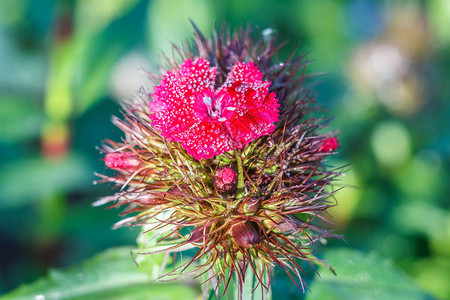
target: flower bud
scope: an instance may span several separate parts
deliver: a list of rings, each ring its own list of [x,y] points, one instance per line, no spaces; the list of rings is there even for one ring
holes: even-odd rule
[[[259,205],[259,200],[255,198],[248,198],[242,203],[238,209],[239,212],[245,214],[253,214],[257,211],[258,211],[260,204]]]
[[[129,152],[111,152],[113,153],[108,153],[105,157],[105,165],[109,168],[121,170],[133,170],[139,167],[140,163],[141,163],[139,158],[135,153]]]
[[[318,151],[319,152],[326,152],[333,151],[339,147],[339,143],[337,138],[335,137],[331,137],[323,140]]]
[[[280,233],[289,234],[297,230],[298,230],[299,226],[295,221],[291,219],[284,218],[278,217],[280,218],[273,218],[273,220],[267,219],[263,221],[263,224],[269,229],[275,232]]]
[[[237,175],[236,171],[232,168],[228,166],[229,167],[223,167],[216,170],[214,176],[214,184],[217,190],[222,193],[226,192],[230,192],[234,190],[236,188],[237,182]]]
[[[196,243],[200,243],[204,237],[205,231],[205,226],[200,226],[202,227],[198,227],[194,228],[189,237],[187,241],[193,243],[198,242]]]
[[[276,232],[287,233],[291,233],[298,229],[298,227],[296,223],[294,221],[285,219],[287,220],[284,220],[280,223],[275,225],[275,230]]]
[[[136,199],[136,202],[140,203],[142,205],[159,205],[167,203],[168,202],[161,197],[149,194],[147,195],[143,195]]]
[[[233,225],[230,230],[230,234],[233,238],[236,244],[241,247],[244,248],[249,248],[258,243],[260,238],[260,237],[256,229],[248,222],[242,222]]]

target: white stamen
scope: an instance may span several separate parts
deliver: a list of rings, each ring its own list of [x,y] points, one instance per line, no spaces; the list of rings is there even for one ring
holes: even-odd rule
[[[210,97],[204,97],[203,99],[204,103],[208,106],[210,106],[212,101]]]

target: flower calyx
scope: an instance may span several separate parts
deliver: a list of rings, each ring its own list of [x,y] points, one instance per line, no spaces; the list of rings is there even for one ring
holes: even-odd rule
[[[246,215],[252,215],[256,213],[260,207],[259,199],[255,198],[248,198],[243,202],[241,203],[238,209],[239,212]]]
[[[244,222],[237,223],[231,226],[231,228],[229,232],[233,239],[236,245],[242,248],[249,248],[259,243],[260,238],[259,234],[253,225],[249,222],[244,221]]]

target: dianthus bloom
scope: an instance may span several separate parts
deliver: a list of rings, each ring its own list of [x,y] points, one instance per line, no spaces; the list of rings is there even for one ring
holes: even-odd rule
[[[269,291],[274,266],[285,271],[301,290],[305,287],[302,261],[311,266],[318,261],[312,254],[314,244],[337,236],[322,226],[327,216],[326,210],[335,203],[332,199],[332,182],[340,173],[335,170],[328,170],[323,162],[340,145],[332,132],[325,132],[327,121],[312,116],[313,99],[305,84],[304,57],[295,53],[283,62],[274,57],[279,48],[270,34],[256,39],[251,30],[239,31],[231,35],[226,31],[216,32],[214,40],[208,40],[196,29],[197,36],[191,46],[176,51],[181,56],[177,59],[167,59],[167,67],[156,74],[148,73],[154,87],[148,91],[142,89],[139,96],[123,104],[124,120],[114,117],[113,121],[126,135],[121,142],[105,141],[103,148],[106,166],[113,175],[100,175],[104,182],[113,182],[120,188],[115,195],[102,198],[94,204],[99,205],[112,202],[112,207],[122,206],[127,217],[115,226],[142,226],[138,253],[145,254],[166,253],[165,263],[173,256],[174,268],[170,271],[166,265],[154,267],[165,271],[160,278],[172,279],[189,275],[203,278],[204,298],[209,298],[209,291],[220,297],[219,290],[226,292],[234,277],[238,296],[242,299],[243,285],[251,285],[249,290]],[[193,250],[183,256],[182,261],[176,259],[178,251]],[[150,254],[143,256],[147,263],[155,263]],[[253,275],[256,280],[244,280]]]
[[[155,88],[152,96],[154,100],[150,103],[150,108],[153,113],[150,117],[153,121],[153,126],[161,131],[161,135],[170,141],[177,141],[192,155],[197,159],[206,159],[236,148],[240,149],[244,146],[262,135],[267,135],[274,131],[275,127],[274,122],[278,121],[278,104],[274,93],[269,93],[270,82],[262,80],[262,74],[252,62],[245,63],[237,62],[231,69],[224,83],[216,90],[216,68],[212,68],[207,60],[199,58],[194,61],[188,59],[184,61],[179,70],[169,71],[164,77],[160,85]]]

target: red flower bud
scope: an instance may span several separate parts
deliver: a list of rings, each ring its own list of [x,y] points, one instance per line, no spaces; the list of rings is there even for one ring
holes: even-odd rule
[[[194,242],[200,243],[202,240],[204,236],[205,232],[205,226],[200,226],[202,227],[197,227],[193,229],[190,236],[187,241],[191,242],[192,243],[196,243]]]
[[[269,230],[279,233],[290,234],[296,231],[298,231],[301,226],[298,222],[293,219],[279,217],[275,217],[271,219],[273,220],[268,219],[264,220],[263,223]]]
[[[140,166],[140,162],[139,157],[135,154],[131,152],[111,152],[113,153],[108,153],[105,158],[105,165],[110,168],[114,169],[123,170],[129,169],[133,170]]]
[[[215,172],[214,179],[214,183],[218,191],[223,193],[224,192],[228,192],[232,191],[236,188],[237,182],[237,174],[235,170],[233,168],[229,167],[224,167],[217,169]]]
[[[241,247],[244,248],[249,248],[255,245],[259,242],[260,237],[257,231],[256,230],[250,223],[246,222],[241,222],[243,223],[238,223],[233,225],[230,230],[230,234],[233,238],[236,244]]]
[[[288,234],[298,230],[299,226],[300,225],[297,225],[295,221],[287,219],[284,219],[283,221],[275,225],[275,227],[274,231]]]
[[[240,213],[249,214],[253,214],[258,211],[260,204],[259,205],[259,200],[255,198],[248,198],[250,199],[246,199],[239,207],[238,210]]]
[[[144,195],[136,199],[136,203],[137,202],[143,205],[159,205],[167,203],[168,202],[161,197],[159,197],[152,195]]]
[[[318,151],[319,152],[326,152],[333,151],[339,147],[339,143],[337,138],[335,137],[331,137],[323,140]]]

